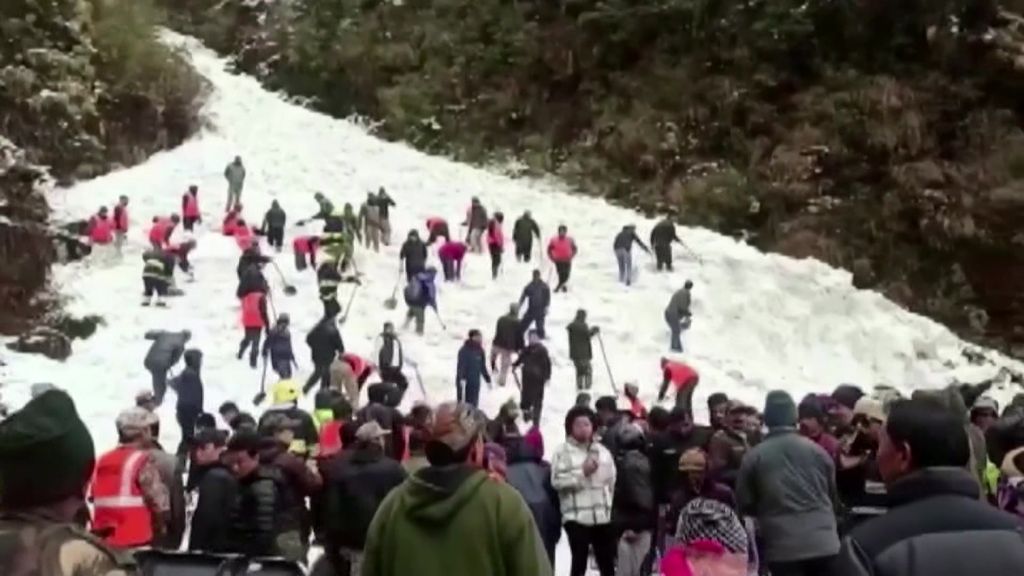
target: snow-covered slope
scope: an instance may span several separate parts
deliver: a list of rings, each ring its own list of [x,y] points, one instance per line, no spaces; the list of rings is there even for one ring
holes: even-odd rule
[[[694,402],[700,407],[709,393],[720,390],[758,404],[767,389],[781,387],[798,397],[807,392],[829,390],[842,381],[869,387],[882,382],[904,389],[943,384],[955,375],[968,380],[991,376],[996,366],[970,367],[960,353],[964,344],[939,324],[906,312],[875,293],[852,289],[849,274],[818,263],[765,254],[702,228],[681,230],[682,237],[704,261],[679,260],[676,274],[655,274],[650,260],[640,254],[640,279],[632,289],[617,284],[611,241],[623,224],[636,223],[644,238],[653,223],[636,214],[591,198],[566,194],[557,183],[514,180],[376,139],[359,126],[308,111],[263,90],[254,79],[225,72],[224,62],[190,40],[171,38],[188,49],[198,69],[214,87],[206,112],[210,128],[192,142],[138,166],[58,192],[52,200],[60,216],[81,219],[124,193],[131,198],[132,231],[125,258],[95,259],[55,271],[72,311],[103,314],[107,323],[93,338],[75,344],[75,355],[64,365],[36,357],[6,355],[5,398],[14,407],[26,400],[31,382],[51,381],[73,393],[102,450],[114,443],[114,416],[131,402],[134,392],[151,385],[141,362],[148,345],[141,335],[152,328],[190,329],[204,353],[208,411],[229,398],[246,405],[256,389],[260,375],[234,357],[240,335],[235,288],[236,245],[209,228],[219,222],[225,194],[224,165],[238,153],[249,168],[243,200],[248,221],[259,221],[272,199],[280,200],[292,223],[314,212],[313,192],[323,191],[338,204],[363,202],[366,192],[384,185],[399,205],[392,218],[399,243],[411,227],[422,230],[427,217],[437,215],[459,223],[471,196],[479,196],[490,211],[503,210],[510,222],[525,209],[532,210],[547,237],[560,222],[568,225],[580,248],[569,295],[556,295],[548,322],[556,373],[547,395],[545,429],[551,446],[563,439],[561,416],[575,398],[564,327],[578,308],[588,309],[592,323],[600,325],[615,381],[637,380],[646,399],[653,400],[659,380],[658,360],[667,350],[668,333],[661,316],[670,294],[689,278],[695,282],[694,321],[684,357],[703,374]],[[518,297],[533,268],[509,261],[499,282],[491,281],[486,256],[470,256],[465,283],[441,287],[440,308],[449,328],[446,332],[430,317],[426,336],[404,335],[408,354],[419,362],[431,402],[454,397],[454,356],[467,330],[480,327],[489,338],[496,318]],[[167,310],[139,307],[141,256],[150,217],[178,210],[184,189],[197,183],[206,223],[194,256],[197,279]],[[405,306],[391,312],[381,305],[397,281],[399,267],[396,244],[378,254],[360,252],[357,263],[366,276],[343,334],[349,350],[367,354],[384,320],[401,321]],[[300,293],[287,298],[271,273],[276,312],[291,312],[303,378],[309,371],[303,337],[321,312],[313,272],[296,273],[288,251],[276,259]],[[177,439],[172,396],[162,409],[165,444],[173,446]],[[483,407],[492,413],[513,391],[484,391]],[[600,358],[595,365],[595,396],[612,392]],[[414,385],[408,401],[421,397]]]

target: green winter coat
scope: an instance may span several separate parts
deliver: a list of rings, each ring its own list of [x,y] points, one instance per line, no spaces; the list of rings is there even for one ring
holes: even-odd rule
[[[364,551],[362,576],[451,576],[455,575],[504,576],[552,576],[552,569],[533,517],[520,495],[504,482],[490,479],[484,471],[464,466],[430,467],[422,469],[389,494],[378,510],[370,526]]]

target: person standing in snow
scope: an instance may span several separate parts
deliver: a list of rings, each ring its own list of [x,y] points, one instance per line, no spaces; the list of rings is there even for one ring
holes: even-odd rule
[[[467,236],[467,242],[472,252],[479,253],[483,253],[483,237],[487,230],[489,221],[487,212],[477,197],[471,198],[471,204],[467,211],[464,225],[468,227]]]
[[[416,333],[421,336],[424,332],[425,322],[425,311],[428,306],[432,308],[437,312],[436,268],[428,267],[427,269],[414,275],[406,286],[403,295],[408,308],[404,326],[406,327],[415,319]]]
[[[127,196],[121,195],[118,202],[113,209],[113,219],[115,230],[115,246],[120,254],[129,228],[129,221],[128,206],[129,200]]]
[[[381,231],[381,240],[385,246],[390,246],[391,242],[391,236],[392,230],[390,220],[390,207],[396,207],[396,203],[388,194],[382,185],[377,192],[376,203],[380,213]]]
[[[788,393],[777,390],[768,393],[765,402],[764,417],[769,433],[766,439],[747,453],[742,462],[736,481],[736,496],[742,514],[756,517],[763,547],[763,558],[773,575],[830,575],[840,546],[837,529],[836,512],[839,508],[833,461],[824,450],[811,441],[799,435],[797,407]]]
[[[240,156],[236,156],[232,162],[227,165],[224,172],[224,176],[228,183],[228,187],[227,200],[225,206],[225,212],[228,212],[232,206],[239,205],[246,175],[246,171]]]
[[[274,327],[268,332],[261,351],[265,363],[269,357],[271,368],[282,379],[290,379],[292,375],[292,367],[296,364],[293,351],[290,332],[290,316],[286,313],[281,313],[278,318]]]
[[[650,245],[654,252],[656,263],[656,267],[658,271],[666,270],[670,272],[673,270],[673,258],[671,246],[672,242],[681,242],[677,235],[674,222],[670,218],[666,217],[657,223],[652,230],[650,236]]]
[[[204,411],[204,388],[200,372],[203,358],[202,352],[197,349],[190,349],[184,352],[184,371],[171,381],[171,386],[177,395],[176,418],[181,430],[181,441],[177,450],[178,457],[183,457],[192,445],[197,419]]]
[[[530,263],[532,256],[532,249],[534,237],[540,242],[541,237],[541,233],[538,225],[532,217],[531,213],[528,209],[522,216],[515,221],[513,229],[513,238],[516,248],[516,255],[517,261]]]
[[[682,352],[683,348],[681,338],[682,332],[689,328],[692,319],[691,312],[691,290],[693,286],[692,281],[687,280],[682,288],[674,293],[664,312],[664,318],[670,329],[670,347],[673,352]]]
[[[528,303],[527,310],[520,323],[520,331],[524,333],[533,324],[540,338],[545,340],[545,320],[551,299],[551,290],[542,277],[540,270],[533,270],[532,279],[524,289],[519,302],[521,308],[524,302]]]
[[[522,385],[520,405],[525,421],[540,422],[543,404],[545,388],[552,375],[552,366],[550,357],[547,350],[542,343],[538,332],[532,329],[529,333],[529,343],[518,356],[513,369],[522,367]]]
[[[481,380],[491,383],[491,377],[487,369],[486,357],[482,342],[482,335],[479,330],[474,329],[469,331],[468,337],[458,353],[456,378],[457,386],[457,398],[459,402],[465,402],[475,407],[478,405]]]
[[[611,522],[612,506],[617,476],[615,464],[610,452],[594,437],[595,414],[590,408],[577,406],[570,409],[565,418],[566,441],[555,453],[552,463],[552,485],[559,493],[563,521],[572,554],[570,576],[582,576],[586,574],[589,555],[592,549],[601,576],[614,576],[617,541],[617,534]]]
[[[257,361],[260,351],[260,341],[263,331],[268,328],[270,324],[267,309],[267,298],[264,292],[252,292],[241,299],[241,323],[244,330],[244,336],[240,343],[237,358],[241,360],[248,347],[250,351],[249,363],[252,368],[257,368]]]
[[[329,387],[330,370],[331,363],[339,356],[345,352],[344,344],[335,320],[336,316],[325,315],[307,335],[306,342],[310,349],[314,371],[307,380],[303,388],[303,392],[308,392],[319,380],[322,390]]]
[[[400,250],[400,266],[404,265],[404,269],[406,274],[407,282],[411,282],[414,276],[425,270],[428,256],[428,251],[426,246],[420,238],[417,230],[410,230],[407,237]]]
[[[402,344],[395,331],[393,323],[385,322],[381,333],[378,337],[374,352],[378,363],[378,368],[382,382],[396,385],[403,395],[408,387],[408,382],[402,371],[404,366],[405,359]]]
[[[268,244],[278,252],[282,251],[283,245],[284,231],[287,220],[287,216],[277,200],[273,200],[271,206],[265,214],[261,228],[263,234],[266,236]]]
[[[501,268],[505,242],[504,233],[502,228],[504,217],[501,212],[495,212],[493,217],[487,225],[487,243],[489,252],[491,259],[492,279],[496,279]]]
[[[558,281],[555,292],[567,292],[567,284],[570,278],[572,261],[576,256],[578,252],[577,246],[572,238],[567,235],[567,226],[561,225],[558,229],[558,235],[549,242],[548,249],[548,257],[555,265]]]
[[[592,386],[592,360],[593,356],[591,339],[599,333],[599,327],[591,327],[586,323],[587,312],[581,308],[576,314],[575,319],[567,327],[569,343],[569,356],[574,365],[576,374],[576,385],[577,391],[589,390]]]
[[[201,214],[198,201],[198,187],[195,185],[190,185],[188,189],[182,198],[182,222],[184,231],[193,232],[195,224],[201,222]]]
[[[342,275],[339,269],[340,265],[340,261],[333,259],[329,259],[321,263],[317,270],[317,276],[319,297],[322,303],[325,317],[336,317],[341,311],[341,306],[337,299],[339,287],[343,280]]]
[[[463,404],[446,403],[438,407],[429,432],[426,453],[430,463],[396,488],[381,504],[369,527],[363,558],[362,576],[437,576],[460,575],[551,576],[553,571],[526,502],[510,485],[491,479],[481,465],[484,456],[483,419],[473,407]]]
[[[619,280],[627,286],[632,285],[633,277],[632,244],[637,243],[641,248],[650,255],[650,251],[637,235],[635,225],[627,225],[614,237],[613,248],[618,266],[619,276]]]
[[[497,383],[501,388],[506,385],[509,369],[512,363],[512,356],[519,353],[524,348],[523,335],[520,329],[520,325],[518,313],[518,305],[514,303],[510,305],[509,312],[499,318],[496,324],[490,359],[491,371],[497,371]]]
[[[98,213],[91,217],[88,222],[87,234],[92,245],[108,245],[114,240],[114,224],[112,220],[108,215],[107,208],[104,206],[99,208]]]
[[[746,416],[752,408],[734,400],[729,403],[723,429],[716,431],[712,436],[708,444],[709,469],[714,479],[721,482],[731,488],[735,487],[737,474],[744,458],[751,448],[751,443],[747,433],[745,424]]]
[[[361,206],[358,215],[358,224],[361,229],[366,242],[367,248],[372,248],[375,252],[379,252],[381,239],[381,212],[376,200],[372,192],[367,194],[367,199]]]
[[[183,356],[186,343],[191,339],[191,332],[187,330],[176,332],[157,330],[151,330],[145,333],[144,338],[153,342],[148,351],[144,360],[144,367],[151,373],[154,398],[157,405],[161,404],[167,388],[167,373],[178,361]]]
[[[455,240],[453,241],[446,241],[438,250],[438,256],[441,262],[444,275],[446,282],[461,280],[462,262],[465,255],[468,250],[468,246],[463,242]]]

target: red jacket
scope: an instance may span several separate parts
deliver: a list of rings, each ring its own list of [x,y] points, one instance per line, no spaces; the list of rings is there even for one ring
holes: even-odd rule
[[[673,385],[677,390],[688,384],[698,377],[698,373],[692,368],[687,365],[680,362],[675,362],[669,361],[664,368],[664,375]]]
[[[182,216],[188,218],[194,218],[198,219],[200,217],[200,213],[197,196],[187,192],[183,195],[182,206]]]
[[[127,232],[129,225],[129,221],[127,208],[118,204],[113,208],[113,218],[116,230],[120,232]]]
[[[323,424],[320,431],[319,458],[325,458],[341,452],[343,447],[341,432],[345,421],[333,420]]]
[[[144,500],[138,480],[140,472],[149,457],[147,452],[132,446],[121,446],[99,457],[94,473],[91,490],[94,505],[93,518],[93,530],[100,531],[113,528],[113,532],[104,540],[113,547],[124,548],[144,546],[153,540],[152,515]]]
[[[487,237],[487,242],[489,246],[495,246],[499,248],[503,248],[505,243],[502,225],[495,220],[493,220],[488,224]]]
[[[548,248],[548,254],[551,260],[555,262],[569,262],[574,258],[577,252],[576,246],[573,240],[569,236],[561,237],[557,236],[550,241]]]
[[[109,244],[113,239],[114,224],[110,218],[95,215],[90,219],[89,226],[89,237],[92,243],[102,245]]]
[[[460,241],[451,241],[443,244],[439,249],[438,254],[439,258],[443,260],[460,261],[464,258],[468,248],[466,244]]]
[[[175,224],[168,218],[157,218],[156,222],[154,223],[149,232],[149,241],[153,244],[161,245],[162,246],[166,244],[173,228]]]
[[[229,211],[225,217],[222,224],[222,233],[226,236],[234,236],[238,227],[237,225],[237,221],[239,217],[238,213],[234,211]]]
[[[357,378],[361,377],[365,371],[373,369],[372,368],[371,364],[365,359],[357,355],[349,353],[342,354],[342,359],[349,364]]]
[[[428,232],[433,231],[434,227],[442,225],[446,225],[447,223],[444,219],[436,217],[431,217],[426,220],[426,227]]]
[[[243,251],[251,247],[255,240],[253,232],[248,226],[239,225],[235,227],[234,237],[237,245]]]
[[[254,292],[247,295],[242,298],[242,324],[244,328],[264,328],[267,324],[267,319],[265,294],[261,292]]]
[[[293,251],[299,254],[307,254],[314,251],[319,240],[318,236],[298,236],[293,241]]]

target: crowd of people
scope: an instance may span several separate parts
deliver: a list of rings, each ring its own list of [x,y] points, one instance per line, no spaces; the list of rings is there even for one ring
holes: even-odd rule
[[[204,394],[202,351],[189,347],[190,331],[151,330],[144,364],[153,380],[114,420],[119,444],[96,448],[69,395],[51,386],[34,386],[31,401],[0,424],[0,574],[85,576],[130,574],[132,552],[139,549],[188,550],[200,559],[216,554],[283,558],[320,575],[496,574],[530,576],[554,574],[559,540],[568,541],[570,574],[700,576],[927,576],[974,572],[994,576],[1017,574],[1024,559],[1024,396],[1001,411],[981,386],[917,392],[907,400],[888,387],[866,392],[850,384],[796,401],[784,390],[769,391],[760,410],[718,391],[707,395],[708,422],[695,422],[692,403],[700,378],[695,368],[675,357],[662,358],[658,405],[645,407],[637,384],[629,382],[616,395],[593,397],[594,345],[602,333],[581,309],[565,328],[578,398],[564,416],[564,438],[545,438],[541,428],[545,391],[553,375],[546,322],[554,294],[567,291],[578,247],[563,225],[546,247],[558,281],[552,290],[539,269],[495,326],[489,354],[481,330],[471,330],[455,359],[455,401],[432,406],[421,400],[405,411],[410,363],[395,325],[385,323],[370,358],[346,351],[339,327],[350,311],[337,299],[341,284],[361,285],[354,252],[358,244],[373,252],[391,244],[390,211],[397,206],[382,187],[361,205],[336,208],[322,193],[315,196],[323,232],[293,238],[296,269],[314,268],[324,315],[306,335],[313,370],[304,383],[296,380],[290,316],[271,311],[264,268],[277,266],[260,244],[283,250],[287,215],[275,201],[258,228],[245,224],[241,202],[246,170],[238,157],[224,170],[229,190],[221,230],[239,244],[238,285],[242,334],[237,356],[256,368],[261,357],[277,376],[262,414],[247,413],[230,401],[211,411]],[[443,217],[428,218],[426,242],[412,229],[398,251],[408,326],[423,334],[428,307],[443,324],[429,251],[435,242],[445,281],[459,281],[466,254],[489,254],[493,279],[502,277],[505,217],[473,198],[466,213],[464,239],[455,238]],[[178,224],[190,232],[203,220],[196,186],[182,196],[181,213],[154,219],[143,260],[145,304],[171,294],[176,268],[190,275],[193,237],[173,239]],[[653,251],[659,270],[671,270],[675,226],[667,219],[653,227],[649,249],[629,225],[612,242],[621,282],[633,284],[632,245]],[[89,221],[88,236],[96,243],[122,246],[128,229],[127,199],[122,197],[110,218],[104,208]],[[691,281],[670,297],[664,313],[671,351],[683,351],[682,334],[691,325]],[[530,263],[541,230],[527,210],[512,226],[516,259]],[[482,384],[506,386],[511,376],[521,393],[490,418],[478,409]],[[157,409],[171,392],[182,440],[173,452],[163,449]],[[315,389],[314,411],[302,410],[299,399]],[[170,378],[171,369],[183,359],[184,370]],[[251,403],[264,404],[263,390]]]

